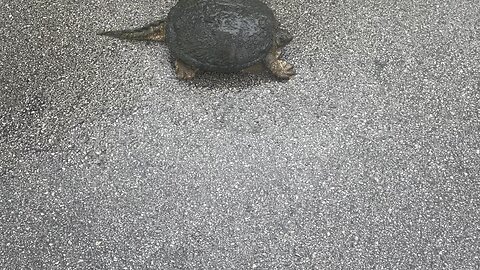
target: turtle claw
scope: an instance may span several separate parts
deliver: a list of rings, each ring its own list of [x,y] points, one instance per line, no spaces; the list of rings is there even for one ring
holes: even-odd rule
[[[270,64],[270,69],[275,76],[281,79],[289,79],[296,74],[296,72],[293,65],[290,64],[284,60],[278,59],[276,60]]]
[[[190,67],[181,61],[180,60],[176,60],[175,65],[176,74],[179,79],[186,80],[192,80],[195,76],[197,70]]]

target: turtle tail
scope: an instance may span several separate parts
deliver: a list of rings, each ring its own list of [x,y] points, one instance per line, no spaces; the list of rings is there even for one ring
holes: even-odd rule
[[[129,40],[150,41],[165,41],[165,20],[158,20],[139,28],[121,30],[107,31],[98,33],[98,35],[108,36],[116,38]]]

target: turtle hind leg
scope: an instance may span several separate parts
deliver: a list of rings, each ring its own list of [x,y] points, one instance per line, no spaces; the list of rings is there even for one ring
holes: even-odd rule
[[[289,79],[296,74],[293,65],[280,58],[280,52],[279,50],[275,50],[270,53],[269,54],[266,59],[266,64],[269,69],[277,78],[284,79],[288,80]]]
[[[165,20],[158,20],[139,28],[122,30],[106,31],[97,34],[101,35],[113,37],[121,39],[131,40],[148,41],[165,41]]]
[[[198,70],[189,66],[182,61],[178,59],[175,62],[175,68],[176,74],[179,79],[186,80],[192,80],[195,76],[195,75]]]

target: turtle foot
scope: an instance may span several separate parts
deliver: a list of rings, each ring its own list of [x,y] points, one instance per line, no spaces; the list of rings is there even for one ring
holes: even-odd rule
[[[294,68],[295,67],[284,60],[278,59],[277,60],[271,63],[270,65],[270,69],[275,76],[281,79],[289,79],[296,74],[296,73]]]
[[[180,60],[177,59],[175,63],[175,66],[176,74],[179,79],[186,80],[191,80],[194,78],[197,71],[197,70],[192,68],[184,63]]]
[[[280,79],[284,79],[288,80],[289,79],[296,74],[295,70],[293,65],[284,60],[280,58],[280,51],[278,50],[273,52],[268,55],[266,61],[267,65],[270,70],[276,77]]]

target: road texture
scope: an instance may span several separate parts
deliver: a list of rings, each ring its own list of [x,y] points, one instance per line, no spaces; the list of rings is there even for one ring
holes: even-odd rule
[[[278,82],[268,74],[250,75],[202,74],[191,83],[176,80],[167,48],[163,44],[127,42],[94,35],[98,31],[139,26],[164,16],[175,2],[150,0],[16,1],[1,1],[0,82],[0,269],[480,269],[480,6],[478,0],[375,1],[331,0],[266,0],[295,38],[285,51],[285,58],[296,65],[298,75],[289,82]]]

